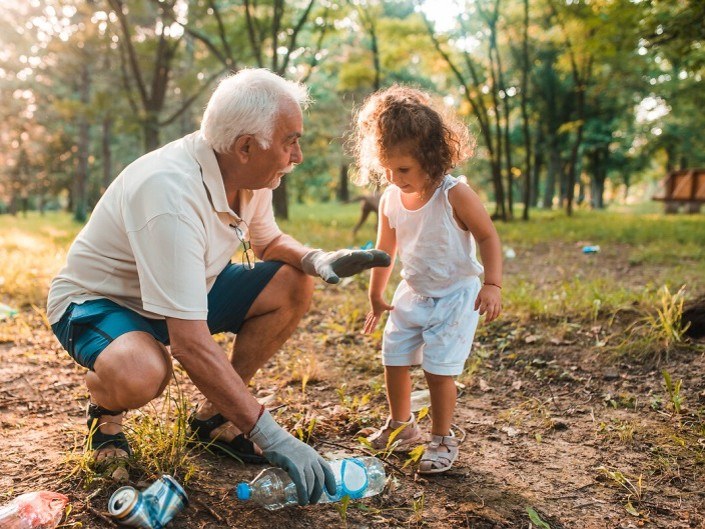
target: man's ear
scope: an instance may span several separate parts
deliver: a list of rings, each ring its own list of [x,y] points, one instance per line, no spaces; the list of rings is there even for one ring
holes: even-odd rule
[[[235,142],[234,147],[232,150],[233,154],[243,163],[248,161],[251,157],[253,144],[255,140],[254,136],[246,134],[238,137]]]

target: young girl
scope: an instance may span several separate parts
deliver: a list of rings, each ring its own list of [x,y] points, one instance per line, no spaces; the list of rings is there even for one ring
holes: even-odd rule
[[[455,118],[444,114],[427,93],[403,86],[395,86],[370,95],[359,112],[355,134],[355,148],[360,174],[359,183],[384,180],[389,184],[380,201],[377,247],[392,256],[391,266],[373,269],[369,289],[370,310],[365,321],[364,333],[372,333],[384,311],[390,311],[383,338],[382,353],[390,415],[383,427],[368,439],[375,449],[385,449],[389,443],[398,451],[408,450],[420,441],[421,433],[410,410],[411,366],[421,364],[430,390],[431,402],[432,435],[420,463],[419,472],[425,474],[445,472],[451,468],[458,455],[458,441],[450,427],[457,397],[454,376],[460,375],[470,352],[479,316],[484,314],[488,323],[500,314],[502,270],[500,239],[477,194],[462,181],[447,174],[449,170],[468,157],[470,149],[467,128]],[[390,305],[385,301],[384,295],[397,251],[402,264],[401,280]],[[476,241],[479,248],[483,266],[476,259]],[[389,442],[391,434],[402,427],[401,431]]]

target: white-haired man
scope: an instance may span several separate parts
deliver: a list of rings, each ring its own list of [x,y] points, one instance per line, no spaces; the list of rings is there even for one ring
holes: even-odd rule
[[[85,378],[90,394],[87,446],[98,459],[131,452],[120,426],[124,411],[141,407],[162,393],[171,376],[171,356],[179,361],[206,400],[189,422],[197,437],[247,461],[267,461],[285,468],[297,485],[300,505],[319,500],[324,485],[331,492],[335,486],[330,468],[314,449],[284,431],[248,391],[247,383],[289,337],[308,308],[313,289],[312,275],[332,283],[370,267],[389,265],[389,257],[380,251],[313,251],[280,231],[273,217],[271,198],[282,177],[304,159],[298,142],[303,132],[302,107],[309,101],[306,88],[263,69],[244,70],[222,81],[209,99],[200,130],[143,156],[128,166],[108,188],[69,250],[66,265],[52,282],[48,302],[48,318],[59,341],[77,362],[89,369]],[[211,335],[226,331],[238,334],[230,361]],[[240,246],[243,252],[242,263],[229,261]]]

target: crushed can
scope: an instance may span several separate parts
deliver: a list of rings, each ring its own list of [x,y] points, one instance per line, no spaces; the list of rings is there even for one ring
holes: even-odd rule
[[[109,500],[108,509],[110,514],[119,524],[144,529],[163,529],[188,503],[188,498],[180,484],[172,477],[165,474],[142,492],[130,486],[124,486],[115,491]]]

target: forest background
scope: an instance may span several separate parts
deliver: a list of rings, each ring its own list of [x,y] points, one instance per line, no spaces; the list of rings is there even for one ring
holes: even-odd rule
[[[703,70],[705,63],[704,34],[705,4],[694,0],[475,0],[471,1],[351,0],[246,1],[184,0],[32,0],[3,4],[0,13],[2,51],[0,55],[0,213],[32,209],[68,209],[81,222],[120,169],[140,155],[196,129],[206,100],[220,78],[243,67],[266,67],[286,77],[308,83],[315,102],[307,114],[303,148],[306,160],[275,194],[276,214],[287,219],[289,202],[348,200],[351,194],[349,164],[343,145],[354,108],[372,91],[395,82],[416,85],[436,93],[465,118],[477,138],[476,156],[460,169],[485,196],[500,219],[529,218],[531,208],[563,207],[570,214],[576,205],[602,209],[607,201],[648,198],[667,170],[703,165],[705,159]]]

